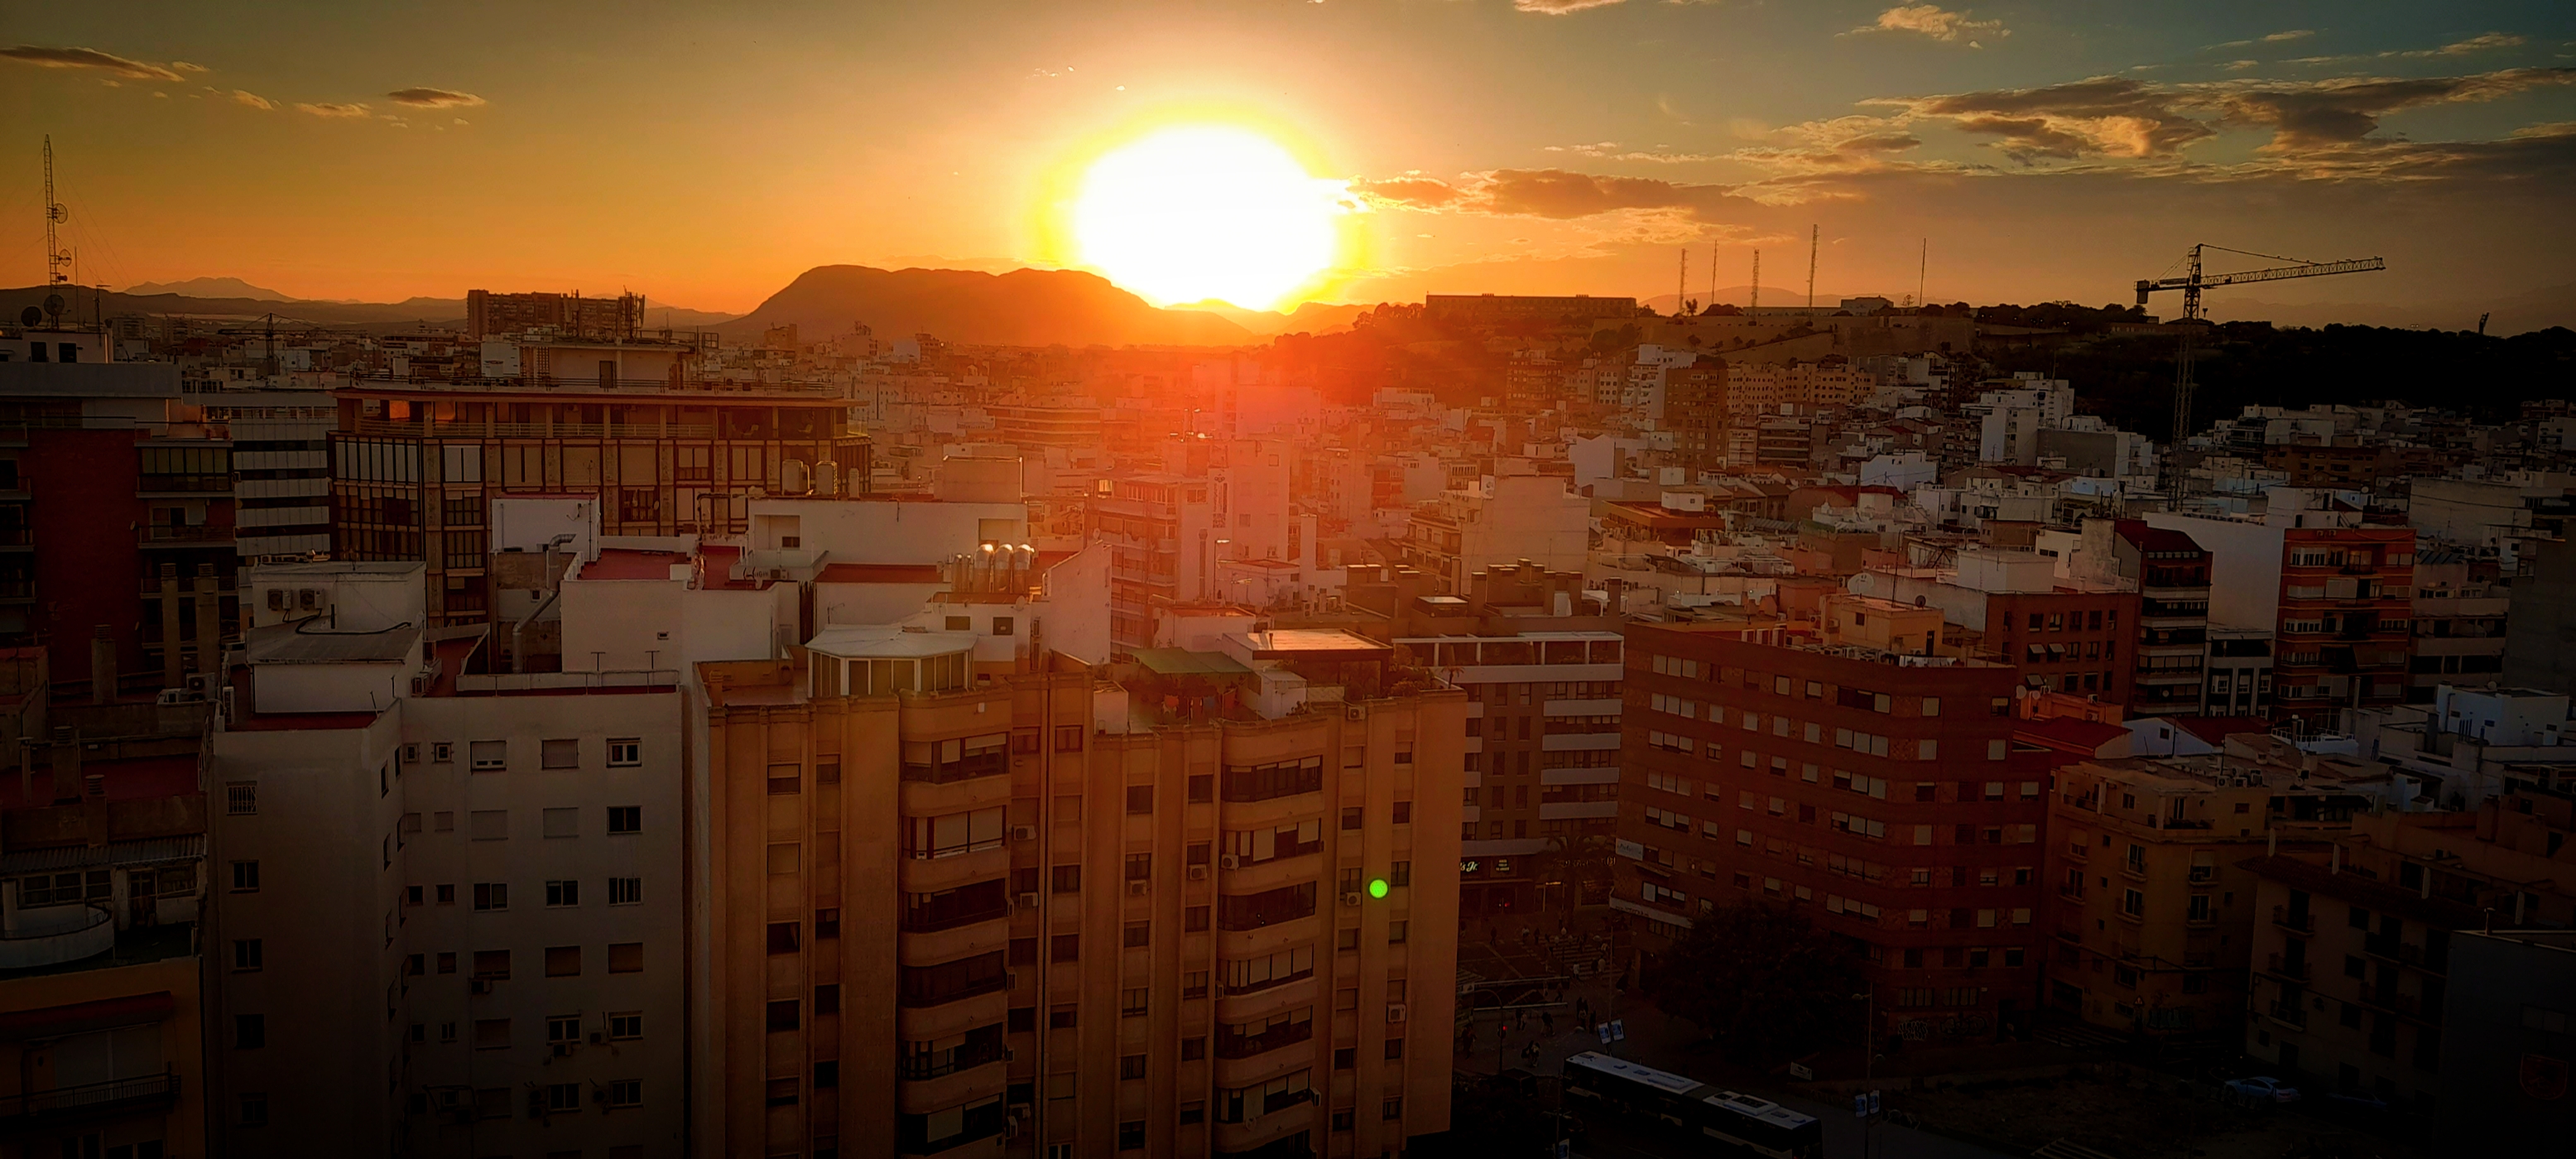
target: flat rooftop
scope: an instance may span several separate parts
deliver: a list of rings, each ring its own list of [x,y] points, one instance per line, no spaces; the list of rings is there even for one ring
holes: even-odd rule
[[[1354,661],[1382,659],[1393,651],[1392,646],[1374,641],[1342,629],[1283,629],[1233,635],[1255,659],[1304,660],[1326,661],[1341,660]]]

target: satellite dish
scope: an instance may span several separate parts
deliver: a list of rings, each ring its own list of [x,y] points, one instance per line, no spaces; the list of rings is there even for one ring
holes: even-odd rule
[[[30,305],[23,309],[20,316],[22,326],[35,327],[43,321],[44,311],[38,306]]]
[[[51,220],[58,223],[67,221],[69,216],[67,205],[56,203],[49,207],[48,216]]]
[[[46,313],[58,316],[67,308],[66,300],[59,294],[50,294],[44,299],[43,306]]]

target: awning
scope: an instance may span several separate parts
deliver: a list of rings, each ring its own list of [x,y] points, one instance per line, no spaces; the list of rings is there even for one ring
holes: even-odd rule
[[[166,991],[157,992],[21,1011],[0,1012],[0,1040],[13,1042],[55,1037],[166,1020],[176,1008],[172,993]]]
[[[1247,675],[1251,671],[1238,661],[1222,653],[1192,651],[1183,649],[1138,649],[1131,653],[1139,664],[1159,675],[1171,676],[1188,675]]]

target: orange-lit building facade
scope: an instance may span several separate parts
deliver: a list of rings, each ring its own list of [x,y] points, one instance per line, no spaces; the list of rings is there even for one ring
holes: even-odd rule
[[[2044,771],[2011,742],[2013,667],[1923,653],[1922,635],[1939,632],[1939,613],[1870,601],[1864,607],[1834,600],[1823,641],[1791,637],[1780,626],[1634,625],[1628,629],[1625,732],[1615,908],[1643,920],[1650,951],[1718,906],[1758,900],[1794,906],[1820,928],[1850,941],[1863,958],[1882,1034],[1911,1039],[1977,1039],[2023,1023],[2032,1005],[2039,957]],[[1881,636],[1868,619],[1894,620],[1895,635]]]

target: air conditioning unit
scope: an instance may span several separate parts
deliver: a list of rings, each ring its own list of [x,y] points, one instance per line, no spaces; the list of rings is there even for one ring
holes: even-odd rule
[[[1149,896],[1151,890],[1150,881],[1140,881],[1127,882],[1127,891],[1129,896],[1138,897]]]
[[[424,675],[416,675],[410,678],[410,694],[416,697],[427,696],[431,685],[431,678]]]
[[[1386,1020],[1390,1023],[1401,1023],[1405,1021],[1407,1016],[1407,1008],[1405,1004],[1398,1003],[1388,1005],[1386,1009]]]
[[[471,994],[478,995],[487,995],[491,993],[492,984],[490,979],[480,977],[476,977],[469,980],[469,989]]]
[[[1036,827],[1023,825],[1025,826],[1013,826],[1010,831],[1010,840],[1018,842],[1026,842],[1036,840]]]
[[[603,1032],[594,1030],[588,1033],[588,1040],[591,1045],[600,1045],[606,1040]]]
[[[1035,909],[1039,904],[1039,894],[1035,892],[1025,892],[1018,895],[1018,904],[1021,909]]]
[[[1231,853],[1219,855],[1219,864],[1221,868],[1230,871],[1239,869],[1242,865],[1239,855]]]
[[[1205,880],[1208,875],[1208,868],[1203,865],[1193,865],[1186,868],[1186,875],[1188,880],[1197,881]]]
[[[1362,894],[1355,892],[1346,892],[1341,895],[1341,905],[1355,907],[1361,904]]]

